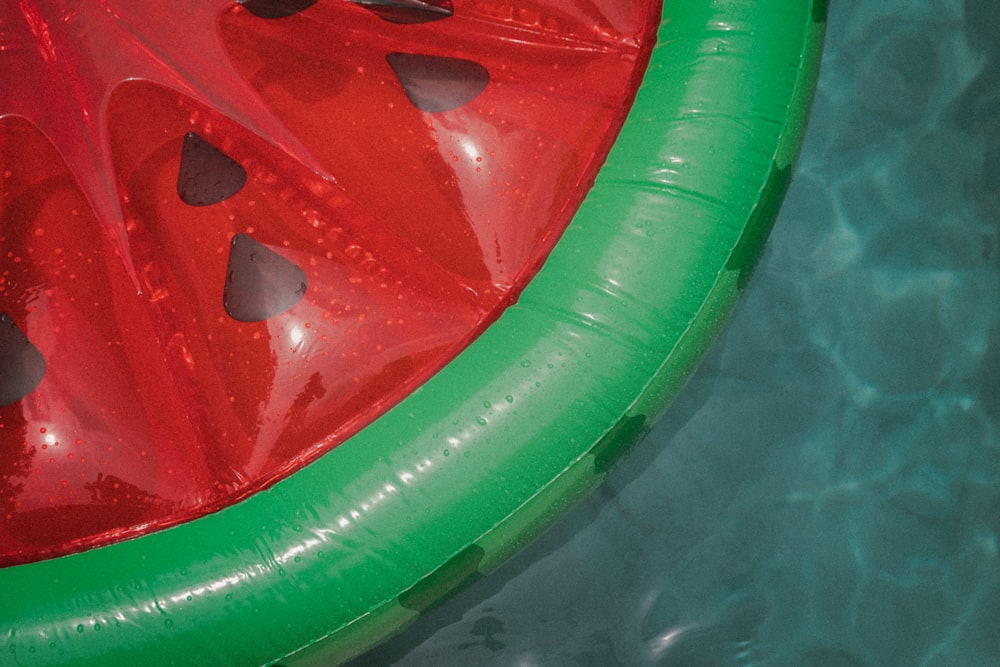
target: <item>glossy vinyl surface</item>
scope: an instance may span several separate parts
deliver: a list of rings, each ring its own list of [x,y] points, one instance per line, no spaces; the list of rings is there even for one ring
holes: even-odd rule
[[[420,386],[513,303],[571,219],[617,134],[647,61],[658,11],[656,3],[550,1],[499,5],[493,2],[190,1],[161,4],[37,0],[0,8],[0,172],[0,314],[0,566],[29,562],[110,543],[198,517],[259,491],[333,448]]]
[[[510,306],[449,363],[371,424],[294,474],[213,514],[101,548],[0,569],[0,649],[12,664],[98,666],[234,664],[296,667],[337,665],[409,624],[451,592],[496,568],[597,483],[658,418],[725,320],[751,271],[784,193],[806,122],[822,45],[826,3],[764,0],[697,1],[665,4],[648,67],[626,121],[589,193],[540,269]],[[621,17],[622,6],[580,1],[575,16]],[[547,25],[513,9],[505,15],[526,39]],[[445,19],[419,22],[410,15],[394,26],[443,26]],[[268,255],[264,263],[294,285],[283,265]],[[254,247],[241,240],[239,256],[253,267]],[[428,3],[404,2],[408,12]],[[183,151],[183,134],[171,150]]]

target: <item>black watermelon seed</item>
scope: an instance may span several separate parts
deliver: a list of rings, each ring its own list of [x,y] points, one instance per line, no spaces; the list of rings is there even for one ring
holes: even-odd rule
[[[431,22],[447,18],[453,15],[453,6],[451,0],[352,0],[357,4],[361,5],[384,20],[390,22],[400,24],[415,24]]]
[[[291,308],[305,295],[307,287],[307,277],[300,267],[245,234],[238,234],[232,239],[223,296],[223,305],[228,315],[237,321],[248,322],[262,321],[280,314]]]
[[[245,184],[247,177],[246,172],[240,164],[195,133],[190,132],[185,135],[177,181],[177,192],[182,201],[192,206],[205,206],[218,203],[236,194]]]
[[[16,325],[7,313],[0,313],[0,406],[4,406],[17,402],[36,388],[45,374],[46,364],[41,352],[33,345]]]
[[[279,19],[294,15],[310,7],[315,4],[316,0],[241,0],[241,4],[251,13],[259,18],[270,19]]]
[[[450,111],[469,103],[481,93],[489,83],[490,77],[486,68],[476,62],[456,58],[396,52],[385,57],[402,85],[407,96],[414,105],[423,111],[434,113]]]

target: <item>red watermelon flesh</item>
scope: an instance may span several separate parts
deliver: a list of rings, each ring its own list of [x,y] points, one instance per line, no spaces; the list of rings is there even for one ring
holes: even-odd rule
[[[279,0],[80,3],[38,0],[4,5],[0,81],[0,566],[29,562],[105,544],[198,517],[260,490],[333,448],[406,396],[463,349],[510,304],[538,268],[580,203],[615,138],[645,67],[660,12],[657,1],[560,0],[501,3],[473,0]]]

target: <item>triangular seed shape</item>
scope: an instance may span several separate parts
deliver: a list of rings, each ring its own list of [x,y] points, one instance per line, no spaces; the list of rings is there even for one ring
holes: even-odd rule
[[[450,111],[469,103],[484,91],[490,80],[489,74],[485,67],[475,62],[458,58],[394,52],[385,57],[402,85],[407,96],[416,107],[425,112],[437,113]]]
[[[361,5],[384,20],[392,23],[403,24],[415,24],[431,22],[447,18],[453,15],[453,6],[451,0],[352,0],[357,4]]]
[[[295,306],[307,291],[307,277],[303,270],[297,265],[245,234],[236,234],[231,243],[223,299],[223,305],[228,315],[236,320],[244,322],[259,322],[278,315]]]
[[[242,0],[241,3],[248,11],[259,18],[270,19],[276,19],[285,18],[301,12],[315,4],[316,0]]]
[[[241,165],[193,131],[185,134],[177,183],[177,192],[182,201],[192,206],[205,206],[218,203],[236,194],[246,182],[247,174]]]
[[[36,388],[45,374],[46,364],[41,352],[33,345],[16,325],[7,313],[0,313],[0,406],[4,406],[17,402]]]

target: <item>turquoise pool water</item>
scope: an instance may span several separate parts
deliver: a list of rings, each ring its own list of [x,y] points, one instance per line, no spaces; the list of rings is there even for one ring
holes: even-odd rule
[[[831,3],[825,58],[806,146],[768,250],[728,328],[654,433],[589,499],[521,555],[356,664],[541,666],[554,665],[800,666],[982,666],[1000,664],[1000,126],[1000,3],[993,0],[837,0]]]

